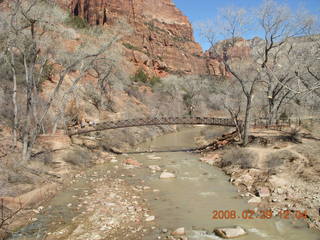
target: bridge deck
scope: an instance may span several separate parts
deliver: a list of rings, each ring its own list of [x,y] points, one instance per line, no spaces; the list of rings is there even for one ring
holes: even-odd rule
[[[232,119],[224,118],[219,118],[197,117],[164,117],[162,118],[145,118],[133,119],[114,121],[103,122],[77,129],[78,128],[73,128],[69,129],[68,134],[70,136],[76,135],[105,130],[112,129],[143,126],[160,125],[210,125],[223,126],[236,127]]]

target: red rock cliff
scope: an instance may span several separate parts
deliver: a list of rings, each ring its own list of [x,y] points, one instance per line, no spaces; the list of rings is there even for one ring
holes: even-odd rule
[[[131,36],[122,39],[126,52],[127,57],[137,68],[141,68],[161,76],[172,73],[207,74],[208,70],[206,61],[202,54],[202,50],[199,44],[194,41],[192,27],[187,17],[182,14],[170,0],[59,0],[59,2],[69,9],[72,14],[84,18],[92,25],[106,25],[106,27],[111,27],[113,22],[120,17],[125,17],[133,27],[134,32]]]

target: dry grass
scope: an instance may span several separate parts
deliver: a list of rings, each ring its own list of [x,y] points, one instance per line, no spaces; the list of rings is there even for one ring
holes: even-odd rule
[[[243,169],[253,168],[255,160],[255,155],[251,152],[248,150],[240,148],[232,148],[223,155],[221,162],[221,166],[224,167],[232,165],[238,165]]]
[[[78,166],[85,167],[90,165],[92,157],[89,151],[87,151],[79,147],[72,149],[64,158],[65,161],[71,164]]]

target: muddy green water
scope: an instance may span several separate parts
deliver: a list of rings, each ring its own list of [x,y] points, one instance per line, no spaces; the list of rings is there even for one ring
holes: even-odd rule
[[[219,169],[200,162],[198,154],[183,152],[163,152],[148,154],[134,154],[129,157],[140,161],[145,167],[137,169],[129,169],[125,175],[136,175],[132,177],[127,177],[128,181],[136,185],[141,185],[141,180],[152,189],[159,189],[160,192],[146,191],[145,196],[148,200],[151,210],[159,225],[151,235],[145,237],[145,240],[157,239],[159,235],[164,239],[161,229],[173,230],[179,227],[185,227],[189,240],[221,239],[212,234],[213,228],[238,225],[246,229],[249,234],[240,238],[244,240],[269,239],[276,240],[320,240],[319,232],[308,229],[305,223],[291,220],[282,220],[278,218],[249,220],[241,219],[242,211],[255,208],[247,203],[247,199],[240,198],[235,187],[230,184],[226,175]],[[72,224],[71,219],[79,213],[66,205],[70,204],[77,205],[77,197],[87,192],[90,193],[90,187],[88,179],[83,178],[65,191],[60,193],[49,203],[50,207],[42,214],[38,216],[38,220],[16,233],[12,239],[22,239],[22,235],[28,239],[41,239],[42,234]],[[195,127],[181,132],[165,135],[143,144],[132,150],[144,150],[155,148],[159,149],[195,147],[194,137],[199,136],[204,127]],[[229,220],[212,220],[212,214],[213,210],[234,210],[240,218]],[[159,179],[160,172],[153,173],[147,167],[149,165],[159,165],[160,167],[176,174],[177,178],[173,179]],[[109,163],[87,171],[92,172],[97,170],[99,178],[108,170],[113,168],[115,164]],[[217,136],[226,129],[216,128]],[[128,158],[128,156],[120,156],[118,160]]]

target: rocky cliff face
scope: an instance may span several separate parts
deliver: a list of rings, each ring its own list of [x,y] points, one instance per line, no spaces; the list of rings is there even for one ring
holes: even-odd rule
[[[235,40],[234,44],[231,43],[231,40],[224,40],[219,42],[214,46],[204,53],[208,60],[208,66],[209,70],[212,75],[217,75],[230,76],[225,70],[225,68],[222,62],[223,52],[226,51],[229,58],[236,59],[240,61],[242,65],[251,64],[252,57],[259,58],[260,53],[264,51],[265,43],[263,39],[256,37],[255,38],[248,40],[241,38]],[[277,49],[278,61],[284,66],[288,66],[293,63],[288,60],[290,59],[295,59],[295,64],[301,65],[305,64],[306,59],[304,58],[307,54],[315,56],[317,53],[320,40],[320,35],[314,35],[307,37],[294,37],[289,39],[287,43],[283,44],[280,49]],[[287,56],[289,51],[291,56]]]
[[[72,14],[86,19],[90,25],[105,25],[105,27],[111,27],[120,17],[124,17],[133,28],[135,33],[122,39],[125,50],[125,54],[128,60],[133,63],[135,69],[142,68],[150,73],[160,76],[164,76],[170,73],[208,74],[207,61],[202,55],[202,50],[199,44],[194,41],[192,27],[187,17],[182,14],[170,0],[58,0],[64,7],[69,9]]]
[[[204,53],[207,58],[207,64],[210,75],[219,76],[231,76],[226,70],[222,60],[223,56],[223,52],[226,51],[229,58],[238,59],[242,61],[240,62],[245,62],[251,56],[253,47],[257,44],[260,43],[260,39],[256,38],[250,40],[246,40],[242,38],[237,38],[234,43],[231,43],[231,40],[224,40],[219,42],[214,46]]]

